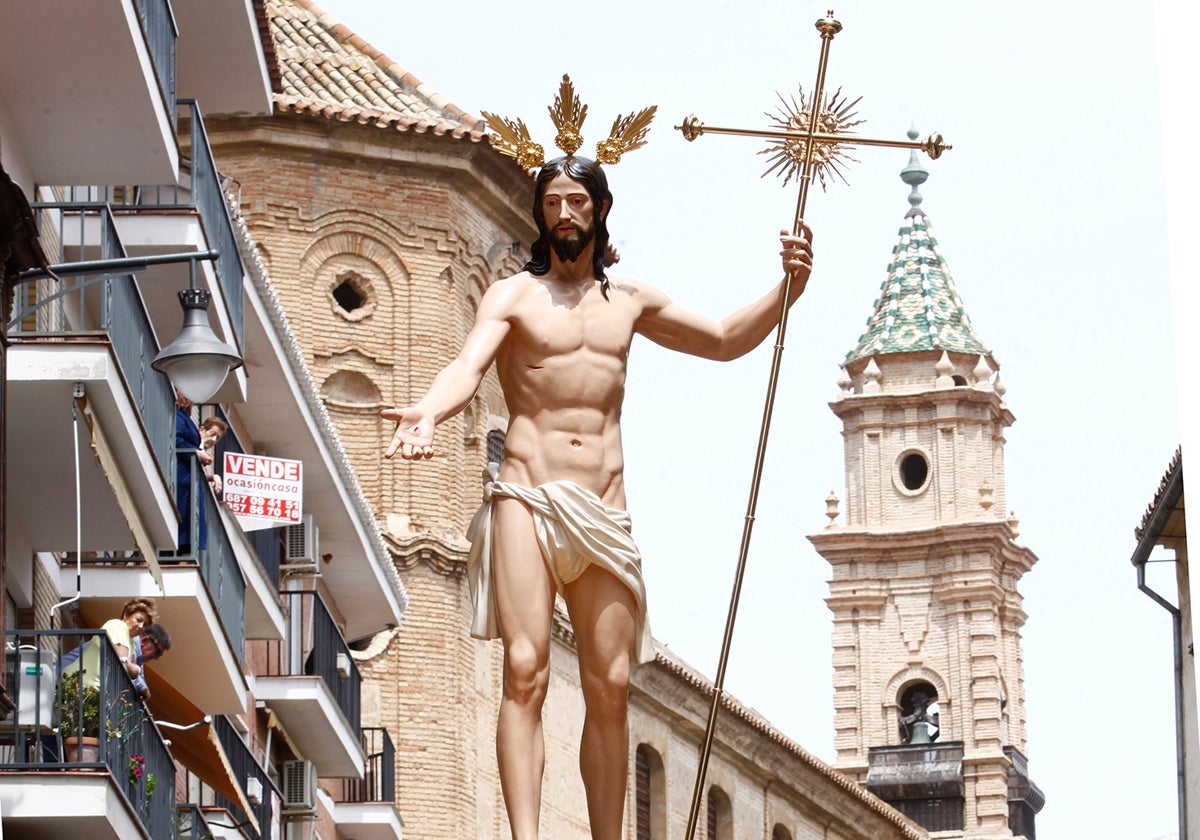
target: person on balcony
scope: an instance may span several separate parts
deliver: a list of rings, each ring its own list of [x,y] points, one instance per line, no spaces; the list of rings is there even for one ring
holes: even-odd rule
[[[133,685],[142,700],[150,699],[151,693],[146,681],[145,665],[162,657],[172,644],[169,632],[162,624],[154,622],[137,636],[137,643],[133,645],[136,663],[140,670],[139,674],[132,679]]]
[[[180,521],[178,533],[178,555],[185,556],[192,554],[191,533],[192,518],[191,513],[193,506],[198,511],[197,520],[198,531],[197,550],[206,550],[207,537],[206,514],[202,498],[192,499],[192,460],[198,460],[203,470],[212,463],[213,455],[204,449],[200,430],[191,414],[193,402],[176,391],[176,408],[175,412],[176,426],[175,442],[176,462],[176,498]]]
[[[221,476],[215,473],[215,446],[227,430],[228,424],[221,418],[214,415],[205,418],[200,425],[201,448],[209,454],[209,462],[203,466],[204,473],[215,494],[220,494],[222,487]]]
[[[130,678],[135,680],[141,673],[141,669],[134,658],[132,639],[154,624],[157,614],[153,600],[146,598],[133,598],[125,604],[120,618],[111,619],[103,624],[102,628]],[[84,646],[78,666],[82,671],[82,681],[85,686],[100,687],[101,638],[95,636]]]

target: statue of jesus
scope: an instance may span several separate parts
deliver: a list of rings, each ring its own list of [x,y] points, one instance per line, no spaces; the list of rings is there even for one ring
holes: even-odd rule
[[[472,635],[503,640],[503,690],[497,725],[497,755],[503,795],[514,840],[537,839],[544,765],[542,710],[548,687],[553,609],[556,592],[564,597],[575,636],[585,708],[580,761],[593,840],[620,840],[628,758],[627,696],[632,667],[653,658],[640,556],[632,540],[626,504],[620,424],[630,346],[635,333],[669,349],[715,360],[734,360],[755,348],[778,325],[786,282],[719,322],[689,311],[644,281],[606,276],[607,218],[614,202],[604,172],[597,162],[570,154],[544,164],[537,176],[533,212],[539,236],[521,273],[492,283],[481,300],[474,325],[456,358],[439,373],[417,404],[380,413],[397,424],[385,456],[417,460],[433,457],[434,427],[466,407],[494,362],[510,416],[504,458],[468,533],[473,542],[468,571],[475,608]],[[796,234],[780,232],[782,267],[791,276],[789,306],[803,293],[812,268],[811,230],[801,223]],[[663,197],[663,225],[670,225],[670,195]]]

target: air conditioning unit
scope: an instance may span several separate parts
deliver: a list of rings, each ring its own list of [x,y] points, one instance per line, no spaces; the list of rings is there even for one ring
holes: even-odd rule
[[[318,566],[319,553],[318,538],[319,531],[312,514],[304,514],[300,523],[286,526],[285,535],[285,555],[283,561],[283,568],[288,571],[315,570]]]
[[[284,809],[293,810],[315,810],[316,769],[312,762],[305,760],[286,760],[282,763],[281,788]]]

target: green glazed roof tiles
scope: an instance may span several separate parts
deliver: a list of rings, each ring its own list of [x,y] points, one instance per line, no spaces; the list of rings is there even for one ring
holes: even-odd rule
[[[846,356],[845,363],[881,355],[933,350],[975,354],[990,352],[975,333],[925,214],[916,206],[907,215],[892,254],[885,281],[864,332],[853,349]]]

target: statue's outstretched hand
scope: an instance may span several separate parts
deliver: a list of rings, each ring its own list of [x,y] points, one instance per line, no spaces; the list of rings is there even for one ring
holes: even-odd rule
[[[402,458],[407,460],[432,458],[434,453],[432,445],[433,440],[434,424],[421,410],[415,407],[385,409],[379,413],[381,417],[396,422],[395,432],[383,457],[391,459],[398,451]]]

